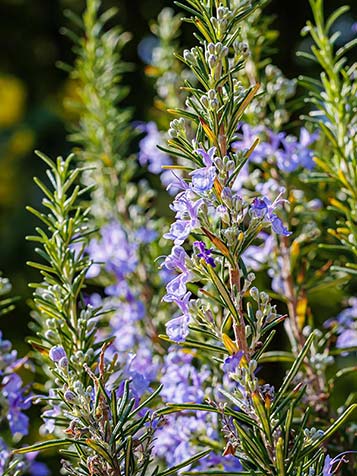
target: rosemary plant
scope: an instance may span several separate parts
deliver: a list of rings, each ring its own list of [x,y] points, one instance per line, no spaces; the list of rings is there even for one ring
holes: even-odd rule
[[[34,317],[37,338],[30,341],[37,352],[34,357],[40,366],[46,370],[48,381],[46,386],[49,393],[43,399],[46,405],[43,415],[48,431],[62,438],[47,441],[18,451],[25,452],[63,446],[70,448],[62,451],[63,457],[62,466],[65,474],[77,475],[81,474],[98,475],[144,474],[145,468],[149,464],[152,433],[149,414],[137,417],[140,406],[133,408],[134,403],[128,396],[128,383],[121,395],[117,394],[121,382],[118,375],[111,385],[108,378],[118,371],[115,357],[109,363],[104,354],[112,339],[98,340],[96,335],[98,323],[103,311],[85,303],[82,296],[85,277],[91,263],[85,252],[88,238],[92,232],[88,225],[89,208],[82,208],[77,201],[91,190],[74,184],[82,170],[70,168],[73,156],[53,162],[43,154],[39,154],[49,167],[47,174],[53,191],[39,180],[34,179],[45,195],[43,203],[48,209],[48,214],[29,208],[47,228],[37,228],[37,235],[29,238],[40,245],[36,250],[44,262],[28,264],[40,270],[43,279],[42,283],[34,284]],[[137,434],[147,421],[149,425],[144,433]],[[142,452],[146,455],[141,459],[133,455]],[[133,440],[138,440],[138,445],[133,446]]]
[[[128,154],[130,139],[134,133],[128,123],[131,118],[130,109],[117,107],[128,94],[128,88],[121,84],[123,74],[131,68],[121,58],[122,50],[131,37],[129,33],[123,32],[116,26],[109,28],[108,23],[118,13],[114,7],[101,14],[99,10],[101,5],[100,0],[88,0],[82,18],[69,11],[64,12],[72,23],[72,28],[63,28],[64,33],[74,41],[75,64],[73,68],[63,65],[70,70],[70,76],[75,85],[76,100],[68,101],[68,106],[77,114],[78,122],[72,125],[73,132],[70,136],[70,140],[80,147],[77,152],[80,162],[94,166],[84,174],[83,178],[88,184],[97,183],[96,189],[92,192],[93,203],[92,214],[100,221],[105,222],[113,218],[113,203],[120,209],[126,185],[132,176],[135,168],[135,161],[125,160]],[[80,27],[80,34],[76,32]]]
[[[356,274],[357,267],[352,258],[356,258],[357,252],[357,195],[356,118],[357,102],[356,63],[348,65],[346,53],[357,44],[356,38],[345,44],[335,51],[335,45],[340,35],[340,32],[331,33],[335,22],[349,9],[346,5],[335,10],[328,19],[324,19],[323,0],[310,0],[315,23],[308,22],[303,32],[310,35],[314,43],[310,53],[305,52],[299,54],[310,60],[317,62],[323,71],[318,80],[303,76],[300,81],[309,89],[309,101],[313,108],[308,119],[323,135],[326,142],[329,146],[329,152],[321,154],[314,159],[320,169],[313,175],[312,180],[319,182],[332,182],[338,191],[337,196],[330,198],[330,209],[336,212],[340,217],[335,228],[329,230],[330,234],[340,241],[340,245],[334,245],[329,249],[336,249],[345,256],[345,265],[335,267],[336,270]]]
[[[110,316],[110,332],[117,335],[118,328],[116,315],[127,316],[128,338],[121,342],[117,339],[118,350],[134,352],[140,342],[149,350],[154,340],[160,352],[156,328],[166,317],[161,317],[164,311],[159,309],[159,291],[162,279],[156,274],[150,273],[152,263],[163,251],[158,231],[163,227],[163,221],[155,211],[156,197],[147,180],[142,177],[137,158],[130,150],[132,139],[139,133],[130,122],[131,112],[120,105],[128,90],[122,83],[121,73],[128,70],[128,65],[122,61],[120,54],[125,43],[130,36],[127,32],[119,34],[118,27],[108,27],[108,20],[116,14],[115,8],[101,14],[101,1],[89,0],[82,18],[67,13],[74,23],[81,26],[80,37],[76,39],[74,50],[77,57],[70,76],[77,82],[78,101],[75,105],[80,118],[75,126],[76,132],[69,137],[75,145],[80,144],[79,155],[82,164],[91,165],[91,171],[83,175],[84,184],[97,184],[91,195],[94,226],[99,228],[98,233],[92,237],[88,251],[95,264],[87,275],[104,288],[105,299],[101,302],[104,307],[112,307],[116,313]],[[119,245],[122,251],[120,256],[116,256]],[[119,327],[123,326],[122,320]]]
[[[39,218],[46,228],[37,228],[37,235],[28,238],[41,246],[35,250],[45,263],[28,263],[41,271],[42,283],[34,284],[34,317],[37,338],[30,341],[37,352],[34,357],[40,366],[46,370],[48,395],[38,397],[47,404],[43,415],[48,432],[60,437],[17,450],[16,454],[53,448],[61,448],[63,474],[101,476],[141,475],[166,476],[204,456],[206,451],[172,468],[160,473],[157,466],[151,464],[151,459],[155,414],[147,408],[159,392],[161,387],[141,401],[131,395],[129,382],[123,378],[123,367],[118,364],[118,355],[111,351],[111,359],[105,357],[114,338],[100,339],[97,330],[104,311],[86,303],[83,295],[85,277],[92,262],[84,251],[92,231],[88,224],[89,208],[82,208],[78,202],[84,194],[90,193],[90,188],[74,184],[83,170],[70,167],[73,156],[53,162],[45,155],[39,154],[49,167],[47,173],[53,191],[39,180],[34,179],[46,197],[42,203],[49,211],[48,215],[29,207],[32,213]]]
[[[187,69],[185,70],[182,64],[175,58],[174,54],[178,46],[178,39],[182,22],[180,16],[175,14],[173,9],[166,7],[160,13],[156,22],[152,22],[151,29],[158,41],[158,45],[153,49],[151,63],[146,69],[147,75],[156,79],[155,87],[158,96],[155,102],[155,107],[162,111],[166,111],[166,108],[179,107],[183,101],[184,95],[183,90],[178,93],[182,75],[187,74]]]
[[[183,4],[178,4],[192,15],[186,20],[196,26],[199,45],[185,51],[180,58],[196,77],[198,86],[194,86],[186,80],[183,88],[189,93],[185,108],[175,109],[179,117],[170,123],[168,147],[163,151],[187,161],[185,165],[167,167],[186,171],[185,179],[178,179],[177,185],[182,190],[176,197],[171,207],[176,214],[176,220],[165,237],[175,242],[172,251],[165,261],[166,267],[179,273],[167,286],[166,300],[177,304],[182,314],[166,323],[167,335],[170,340],[190,348],[197,348],[218,358],[226,354],[223,364],[223,371],[236,385],[232,392],[228,386],[220,391],[227,403],[211,401],[207,404],[194,405],[190,404],[172,405],[161,414],[184,409],[214,411],[221,415],[226,444],[224,455],[232,454],[238,457],[246,474],[293,475],[329,474],[329,459],[325,459],[321,446],[347,419],[356,407],[352,405],[331,425],[323,429],[308,428],[309,415],[300,404],[305,392],[305,386],[301,379],[305,359],[316,338],[314,332],[307,338],[277,391],[269,384],[260,384],[256,374],[258,365],[264,363],[266,349],[274,337],[274,328],[284,319],[270,302],[269,296],[253,286],[254,276],[245,265],[243,255],[264,227],[285,238],[291,234],[276,213],[276,209],[286,203],[280,191],[273,201],[264,196],[245,200],[232,189],[232,183],[240,178],[240,172],[259,141],[252,141],[249,148],[236,152],[233,144],[239,140],[237,130],[244,113],[259,89],[258,83],[247,90],[237,78],[238,73],[244,66],[247,53],[246,45],[241,42],[239,24],[253,12],[259,2],[201,2],[197,0],[190,0]],[[197,471],[188,474],[205,474]]]

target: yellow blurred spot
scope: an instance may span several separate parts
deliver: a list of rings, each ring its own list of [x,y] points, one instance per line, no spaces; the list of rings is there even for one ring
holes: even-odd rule
[[[79,119],[80,113],[80,107],[82,104],[82,99],[80,95],[80,88],[81,82],[77,80],[71,79],[67,79],[64,84],[62,89],[61,89],[59,101],[62,106],[60,113],[64,116],[65,119],[71,120],[75,120]]]
[[[20,121],[24,114],[26,94],[25,88],[22,82],[17,78],[10,76],[0,76],[0,127],[10,127]]]
[[[265,399],[264,405],[267,410],[269,410],[271,407],[271,400],[269,396],[267,395],[266,394]]]
[[[25,154],[33,148],[34,144],[34,134],[32,130],[23,128],[16,131],[10,138],[8,145],[8,152],[13,155],[20,156]]]
[[[348,228],[344,227],[338,227],[336,230],[336,232],[341,234],[348,235],[350,234],[350,230]]]
[[[296,310],[297,316],[297,321],[299,329],[301,329],[304,327],[306,314],[307,308],[307,297],[305,296],[301,296],[298,301]]]
[[[101,156],[101,159],[104,164],[104,165],[108,166],[112,166],[113,164],[111,157],[110,158],[108,154],[103,153]]]
[[[291,246],[290,253],[292,258],[296,259],[299,254],[300,250],[300,246],[298,242],[299,241],[294,240]]]
[[[160,75],[160,71],[159,68],[155,67],[156,66],[148,65],[150,66],[146,66],[144,72],[145,70],[145,74],[150,77],[156,77]]]

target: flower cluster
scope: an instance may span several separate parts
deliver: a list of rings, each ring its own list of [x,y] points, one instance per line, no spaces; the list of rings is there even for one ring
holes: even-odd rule
[[[17,358],[17,352],[13,350],[10,341],[2,339],[2,333],[0,330],[0,384],[2,389],[0,399],[0,416],[8,421],[9,427],[13,436],[23,436],[28,434],[29,430],[29,417],[23,412],[31,406],[31,398],[27,394],[29,390],[25,387],[21,378],[16,372],[24,363],[26,360]]]
[[[355,348],[357,347],[357,299],[352,297],[349,301],[350,307],[346,308],[337,315],[335,319],[330,319],[325,323],[325,327],[331,327],[336,331],[337,335],[336,347],[340,349]]]
[[[32,396],[30,392],[30,384],[25,386],[19,373],[28,361],[27,357],[20,359],[17,354],[10,341],[3,338],[3,334],[0,329],[0,426],[10,429],[11,441],[4,436],[0,438],[0,473],[9,476],[19,476],[26,474],[45,476],[49,476],[49,471],[46,464],[36,461],[36,454],[28,455],[24,457],[13,454],[14,447],[18,446],[20,440],[30,432],[29,424],[30,420],[25,411],[30,408],[32,400]],[[14,309],[14,298],[5,296],[12,290],[11,282],[6,278],[0,276],[0,313],[4,314]]]
[[[187,459],[197,452],[197,446],[201,442],[215,442],[221,438],[216,430],[217,422],[216,417],[209,413],[201,412],[183,411],[176,414],[168,415],[156,431],[156,443],[154,451],[157,456],[165,459],[168,464],[177,464]],[[174,347],[170,347],[162,368],[161,382],[163,386],[161,395],[164,402],[172,404],[183,404],[191,402],[203,403],[212,391],[208,384],[212,379],[211,369],[204,365],[199,371],[194,364],[195,352],[184,351]],[[241,470],[241,466],[237,458],[230,456],[223,456],[213,451],[202,459],[197,469],[201,471],[208,470],[212,467],[225,470],[237,471]]]

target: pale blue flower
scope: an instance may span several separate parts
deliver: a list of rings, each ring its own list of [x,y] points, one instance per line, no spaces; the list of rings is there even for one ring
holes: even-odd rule
[[[166,324],[166,333],[169,338],[173,341],[177,343],[184,342],[189,333],[188,324],[189,326],[190,316],[183,315],[170,320]]]
[[[216,172],[216,168],[214,165],[214,156],[216,151],[216,147],[212,147],[206,152],[204,149],[200,148],[195,151],[197,153],[202,157],[205,167],[200,168],[193,171],[190,174],[192,178],[192,188],[195,192],[202,193],[211,189],[212,189],[217,174]]]

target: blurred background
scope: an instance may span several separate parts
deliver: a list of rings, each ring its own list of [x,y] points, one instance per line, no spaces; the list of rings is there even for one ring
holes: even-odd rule
[[[13,293],[22,296],[14,312],[0,323],[5,335],[13,340],[16,347],[21,351],[25,351],[24,337],[29,333],[27,325],[29,316],[26,300],[30,295],[27,283],[39,276],[25,265],[32,256],[32,245],[25,241],[25,236],[31,233],[36,221],[25,209],[25,204],[37,204],[41,198],[32,180],[33,175],[43,175],[42,162],[34,155],[33,150],[37,148],[50,156],[65,155],[71,150],[66,138],[66,122],[70,117],[64,106],[64,98],[72,94],[71,85],[65,72],[55,66],[58,60],[71,64],[74,58],[70,40],[60,33],[60,28],[68,23],[62,12],[68,8],[80,14],[85,4],[84,0],[0,0],[0,232],[0,268],[12,281],[14,288]],[[131,90],[126,102],[134,107],[134,118],[147,121],[152,113],[153,92],[151,79],[144,75],[145,59],[150,53],[151,36],[148,21],[155,19],[162,7],[174,5],[169,0],[103,0],[104,7],[116,6],[120,10],[116,18],[125,30],[132,32],[133,38],[124,52],[125,59],[134,64],[134,71],[126,76],[126,81]],[[273,60],[290,79],[312,67],[296,57],[296,50],[308,48],[307,40],[301,38],[300,32],[310,14],[308,0],[293,2],[282,0],[272,0],[267,10],[275,16],[274,26],[280,33],[278,48]],[[357,2],[350,0],[325,0],[326,10],[330,12],[345,3],[350,4],[352,10],[343,16],[338,26],[345,42],[357,26]],[[190,32],[187,26],[181,42],[190,42]]]

